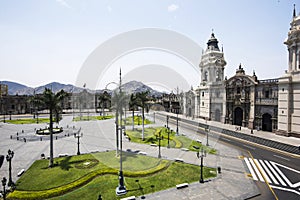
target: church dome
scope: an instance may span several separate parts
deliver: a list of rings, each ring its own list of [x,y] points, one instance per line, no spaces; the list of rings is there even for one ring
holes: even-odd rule
[[[211,37],[208,41],[207,44],[207,46],[208,44],[207,49],[213,50],[220,51],[218,45],[218,41],[215,37],[213,32],[211,35]]]

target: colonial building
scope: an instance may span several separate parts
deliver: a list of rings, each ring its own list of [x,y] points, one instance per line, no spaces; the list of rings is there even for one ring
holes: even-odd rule
[[[294,6],[293,18],[290,24],[290,29],[288,33],[288,37],[284,43],[287,47],[288,51],[288,69],[284,75],[279,78],[278,117],[278,133],[289,136],[291,135],[295,136],[300,137],[300,13],[297,17],[295,8]]]
[[[225,123],[246,127],[253,129],[268,131],[274,131],[277,129],[278,87],[278,79],[258,80],[254,72],[252,76],[246,75],[245,70],[240,66],[236,71],[236,75],[226,80],[226,112]]]

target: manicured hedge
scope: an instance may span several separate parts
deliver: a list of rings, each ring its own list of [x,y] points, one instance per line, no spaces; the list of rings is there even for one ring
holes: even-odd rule
[[[50,190],[34,191],[22,191],[16,190],[8,195],[9,200],[10,199],[42,199],[49,198],[62,195],[86,184],[92,180],[96,177],[101,175],[114,174],[118,174],[118,169],[108,168],[106,169],[102,169],[94,171],[90,173],[71,183],[56,188],[48,189]],[[170,162],[165,160],[162,160],[159,165],[153,168],[146,170],[134,172],[126,171],[124,171],[124,175],[128,177],[139,177],[148,176],[168,168],[170,164]]]

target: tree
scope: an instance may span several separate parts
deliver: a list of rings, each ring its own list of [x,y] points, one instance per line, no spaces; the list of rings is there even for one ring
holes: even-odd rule
[[[149,93],[149,91],[143,91],[145,92],[140,92],[136,93],[136,94],[138,105],[139,106],[142,108],[142,140],[144,140],[144,112],[147,105],[146,103],[149,99],[148,95]]]
[[[45,88],[45,90],[41,96],[38,100],[39,102],[45,106],[45,108],[49,109],[49,121],[50,143],[50,154],[49,167],[53,167],[53,115],[55,115],[56,121],[57,122],[59,122],[60,119],[59,114],[61,113],[62,109],[61,105],[63,100],[67,95],[67,93],[63,90],[62,90],[55,94],[56,93],[53,93],[51,89],[47,88]]]
[[[104,91],[106,92],[104,92],[101,94],[100,94],[98,98],[99,102],[99,107],[103,108],[102,109],[102,116],[104,116],[104,109],[108,107],[108,102],[110,105],[111,97],[108,92]]]
[[[135,94],[131,94],[129,102],[129,110],[132,111],[132,130],[134,130],[134,112],[136,109],[138,105],[138,100],[136,95]]]

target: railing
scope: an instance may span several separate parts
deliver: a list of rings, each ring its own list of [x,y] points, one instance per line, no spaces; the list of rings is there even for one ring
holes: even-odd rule
[[[271,105],[278,105],[278,98],[257,98],[255,102],[256,104]]]

